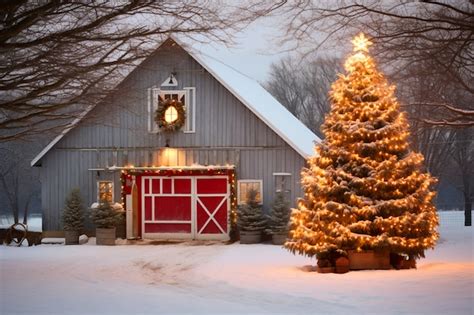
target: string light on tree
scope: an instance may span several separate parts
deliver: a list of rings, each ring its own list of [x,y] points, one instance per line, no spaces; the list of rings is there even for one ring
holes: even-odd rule
[[[371,42],[363,33],[353,39],[353,52],[345,62],[346,73],[333,83],[331,90],[331,109],[322,127],[325,138],[315,149],[315,155],[308,160],[308,167],[302,170],[302,186],[306,196],[298,202],[298,207],[292,211],[290,237],[284,246],[292,252],[324,260],[330,257],[347,255],[347,250],[388,250],[392,253],[407,255],[413,258],[424,257],[424,251],[435,246],[438,236],[437,230],[438,218],[433,202],[435,193],[431,190],[436,181],[431,175],[423,171],[423,156],[410,150],[408,140],[410,136],[408,122],[394,95],[395,87],[388,84],[383,74],[378,71],[375,63],[368,53]]]

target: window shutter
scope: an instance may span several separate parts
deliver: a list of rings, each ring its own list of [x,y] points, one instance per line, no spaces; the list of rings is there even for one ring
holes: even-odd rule
[[[186,102],[186,117],[187,117],[185,126],[184,131],[190,133],[196,132],[195,131],[195,122],[196,118],[195,115],[196,111],[195,92],[195,88],[193,87],[185,87],[184,89],[186,92],[185,98]]]
[[[148,90],[148,131],[151,133],[157,133],[159,130],[154,118],[155,114],[156,109],[157,111],[158,105],[158,98],[160,93],[160,89],[156,88],[151,88],[149,89]]]

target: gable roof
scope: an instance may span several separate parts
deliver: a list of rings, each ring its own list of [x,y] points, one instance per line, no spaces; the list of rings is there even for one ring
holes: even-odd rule
[[[312,155],[315,142],[319,142],[322,140],[317,136],[299,120],[293,115],[279,102],[255,80],[242,73],[214,57],[202,52],[189,47],[185,44],[174,37],[170,37],[157,48],[158,50],[167,40],[172,40],[180,46],[229,91],[252,112],[296,151],[303,157],[306,158]],[[47,154],[65,135],[77,125],[92,108],[88,107],[80,117],[76,118],[35,157],[31,162],[31,166],[36,166],[43,156]]]

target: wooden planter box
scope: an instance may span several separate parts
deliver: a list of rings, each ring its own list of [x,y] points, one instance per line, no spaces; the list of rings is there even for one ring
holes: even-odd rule
[[[116,233],[116,229],[115,227],[113,228],[96,228],[96,245],[115,245]]]
[[[350,266],[348,258],[344,257],[339,257],[335,262],[335,273],[337,273],[341,274],[349,272],[349,266]]]
[[[390,255],[388,251],[383,251],[379,252],[370,250],[371,251],[364,251],[360,252],[352,251],[348,251],[349,265],[349,270],[379,269],[391,269],[390,259]]]
[[[116,225],[116,236],[117,238],[126,239],[126,226],[125,222],[122,222]]]
[[[320,273],[334,273],[335,271],[335,267],[319,267],[318,265],[317,270],[317,272]]]
[[[260,231],[240,231],[240,243],[243,244],[253,244],[260,243],[261,241],[262,236],[262,232]]]
[[[275,245],[282,245],[286,242],[287,236],[288,235],[285,231],[285,233],[278,233],[272,234],[272,243]]]
[[[79,243],[79,231],[74,231],[66,230],[64,231],[65,241],[65,245],[78,245]]]

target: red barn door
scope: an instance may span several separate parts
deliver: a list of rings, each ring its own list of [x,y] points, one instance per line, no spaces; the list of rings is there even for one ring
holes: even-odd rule
[[[211,239],[226,240],[229,236],[228,220],[229,216],[229,188],[227,176],[180,176],[170,177],[149,175],[142,177],[141,189],[142,221],[142,238],[196,239],[211,240]]]
[[[195,239],[219,239],[224,235],[228,236],[228,228],[229,208],[230,204],[228,178],[225,176],[214,176],[210,177],[195,177],[196,191],[195,198],[196,210]]]

